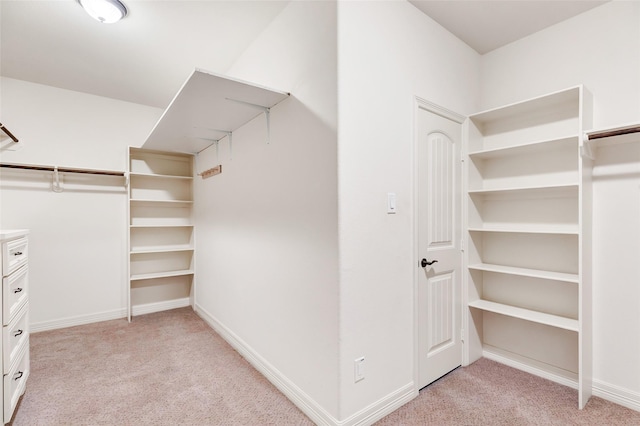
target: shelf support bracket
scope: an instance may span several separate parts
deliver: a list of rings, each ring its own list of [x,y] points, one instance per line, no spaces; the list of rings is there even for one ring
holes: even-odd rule
[[[228,137],[229,143],[230,160],[232,160],[232,142],[233,144],[232,136],[233,132],[227,130],[207,128],[208,130],[220,133],[224,133]],[[200,154],[200,153],[214,145],[216,146],[216,158],[218,161],[218,153],[219,155],[218,146],[219,140],[204,138],[197,138],[200,139],[209,141],[213,142],[211,144],[199,151],[195,154]]]
[[[264,106],[230,98],[225,98],[226,100],[238,103],[257,109],[261,110],[265,113],[267,130],[267,136],[266,143],[270,145],[270,108]]]
[[[54,166],[54,169],[52,179],[52,187],[51,187],[53,192],[59,193],[63,192],[63,189],[60,184],[60,178],[59,171],[57,166]]]
[[[592,160],[596,160],[595,159],[594,151],[588,136],[587,135],[583,135],[580,146],[580,153],[583,158],[588,158]]]

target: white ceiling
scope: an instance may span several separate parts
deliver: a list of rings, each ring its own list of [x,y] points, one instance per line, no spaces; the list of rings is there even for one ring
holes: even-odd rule
[[[610,1],[582,0],[496,0],[489,1],[483,0],[408,0],[414,5],[479,53],[484,54],[555,24]]]
[[[289,1],[249,0],[173,0],[169,1],[125,0],[130,13],[124,20],[115,24],[101,24],[87,16],[75,0],[0,0],[0,74],[4,76],[162,108],[166,107],[185,80],[196,67],[224,74],[237,58],[286,5]],[[574,1],[570,0],[446,1],[410,0],[416,6],[480,53],[484,53],[606,2],[592,0]]]
[[[162,108],[166,107],[189,75],[198,67],[223,74],[247,47],[286,5],[288,1],[246,1],[242,0],[222,1],[175,1],[124,0],[130,13],[125,19],[115,24],[102,24],[89,17],[75,0],[1,0],[0,4],[1,36],[0,75]]]

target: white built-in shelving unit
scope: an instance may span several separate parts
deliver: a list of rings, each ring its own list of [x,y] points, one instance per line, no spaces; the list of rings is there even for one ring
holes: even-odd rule
[[[138,314],[191,305],[194,283],[194,228],[192,216],[193,196],[193,176],[194,172],[193,155],[136,148],[130,147],[129,152],[129,291],[128,317],[130,321],[132,313]]]
[[[583,129],[591,125],[590,95],[581,85],[569,89],[472,115],[466,127],[467,151],[465,156],[467,237],[465,247],[468,328],[466,362],[472,362],[484,356],[579,389],[579,406],[583,408],[591,394],[591,280],[590,263],[591,160],[581,157]]]

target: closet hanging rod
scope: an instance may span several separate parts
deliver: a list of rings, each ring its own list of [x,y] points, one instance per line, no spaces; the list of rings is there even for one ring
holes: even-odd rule
[[[126,177],[125,172],[121,171],[100,170],[92,169],[88,169],[64,167],[59,167],[39,165],[33,165],[9,163],[0,163],[0,167],[4,168],[21,169],[29,170],[48,171],[54,172],[57,168],[58,173],[73,173],[88,174],[112,176]]]
[[[627,126],[616,129],[605,130],[601,131],[591,132],[587,132],[587,139],[591,140],[611,137],[614,136],[618,136],[635,133],[640,133],[640,125],[634,125],[632,126]]]
[[[2,130],[8,137],[12,139],[14,143],[18,143],[19,141],[5,126],[0,123],[0,130]]]

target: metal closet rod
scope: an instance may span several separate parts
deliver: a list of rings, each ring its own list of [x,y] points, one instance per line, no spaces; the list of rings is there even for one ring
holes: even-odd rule
[[[88,169],[64,167],[59,167],[39,165],[16,164],[12,163],[0,163],[0,167],[4,168],[21,169],[29,170],[48,171],[55,172],[56,170],[59,172],[69,173],[92,174],[97,175],[116,176],[125,177],[125,172],[121,171],[98,170],[94,169]]]
[[[1,130],[9,137],[15,142],[13,143],[18,143],[19,141],[5,126],[0,123],[0,130]]]
[[[613,130],[607,130],[595,133],[589,134],[588,137],[589,140],[604,138],[629,134],[636,133],[640,132],[640,125],[638,126],[634,126]]]

